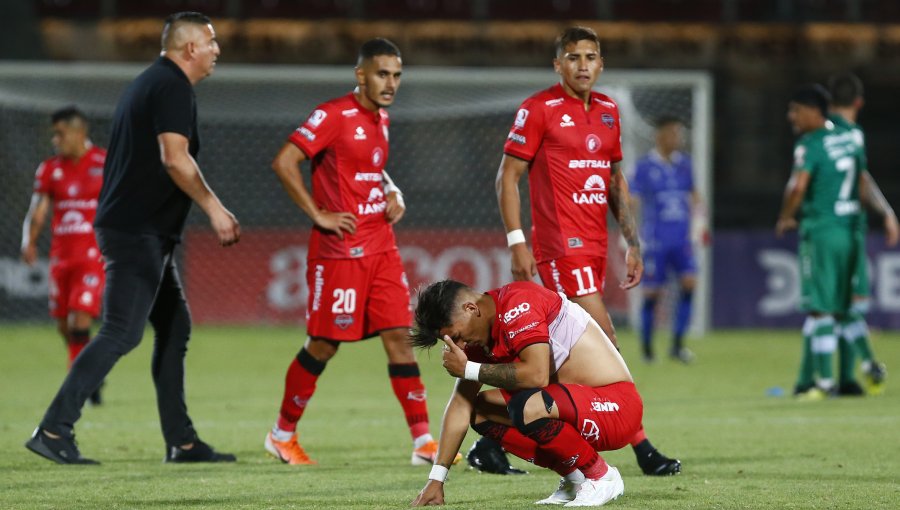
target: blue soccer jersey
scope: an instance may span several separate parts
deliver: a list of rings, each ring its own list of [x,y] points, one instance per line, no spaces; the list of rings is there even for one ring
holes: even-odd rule
[[[641,200],[641,234],[645,250],[645,283],[652,286],[664,283],[669,268],[679,275],[696,271],[691,244],[691,196],[694,190],[691,158],[687,155],[677,151],[672,154],[671,161],[666,161],[656,150],[652,150],[637,163],[634,176],[631,182],[631,193]]]

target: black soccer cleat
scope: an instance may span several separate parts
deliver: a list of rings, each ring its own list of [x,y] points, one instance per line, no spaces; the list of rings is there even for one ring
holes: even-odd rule
[[[864,390],[857,381],[853,381],[841,383],[838,387],[836,395],[843,396],[863,396],[866,394]]]
[[[198,439],[193,442],[193,447],[189,449],[184,449],[177,446],[170,446],[166,456],[163,462],[170,463],[214,462],[235,462],[237,458],[233,454],[217,452],[212,447]]]
[[[650,476],[665,476],[679,474],[681,471],[681,462],[677,459],[672,459],[667,457],[654,448],[654,449],[645,455],[640,455],[635,451],[638,463],[644,474]]]
[[[38,427],[35,430],[31,438],[25,443],[25,447],[35,453],[45,458],[60,464],[71,464],[96,465],[100,463],[95,460],[83,457],[78,449],[74,438],[59,437],[54,439],[45,434],[42,428]]]
[[[101,391],[103,385],[102,385],[92,393],[89,397],[88,402],[93,406],[101,406],[103,401]]]
[[[510,465],[507,455],[499,443],[487,437],[480,437],[473,445],[467,454],[466,458],[469,465],[474,469],[486,473],[505,475],[518,475],[527,474],[526,471],[516,468]]]

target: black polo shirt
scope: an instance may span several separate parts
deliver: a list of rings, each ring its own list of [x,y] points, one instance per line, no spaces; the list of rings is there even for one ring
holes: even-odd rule
[[[192,200],[171,179],[162,162],[157,135],[167,132],[182,134],[189,139],[189,153],[196,158],[200,145],[197,127],[196,100],[192,85],[182,70],[168,58],[160,57],[127,87],[120,99],[115,112],[104,170],[104,178],[94,226],[132,233],[151,233],[180,239]]]

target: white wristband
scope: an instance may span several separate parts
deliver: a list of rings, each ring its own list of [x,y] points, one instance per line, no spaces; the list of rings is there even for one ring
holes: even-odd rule
[[[445,482],[449,472],[449,469],[443,466],[435,464],[432,468],[428,478],[443,483]]]
[[[464,379],[477,382],[481,366],[481,363],[467,361],[464,372]]]
[[[508,248],[516,244],[525,243],[526,241],[523,231],[521,229],[517,229],[507,233],[507,238]]]

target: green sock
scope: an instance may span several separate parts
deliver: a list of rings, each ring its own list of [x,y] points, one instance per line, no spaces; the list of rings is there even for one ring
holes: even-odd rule
[[[855,376],[856,352],[853,340],[841,335],[838,340],[838,365],[839,369],[838,380],[840,385],[852,383],[856,382]]]
[[[835,325],[834,318],[830,315],[816,318],[811,341],[815,370],[819,376],[818,383],[821,388],[827,390],[834,386],[834,375],[833,358],[834,353],[837,348],[837,339],[835,335]]]
[[[803,346],[801,358],[799,374],[797,379],[796,388],[801,389],[811,387],[814,383],[814,372],[813,355],[811,347],[812,331],[812,318],[808,316],[803,327]]]

